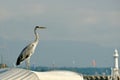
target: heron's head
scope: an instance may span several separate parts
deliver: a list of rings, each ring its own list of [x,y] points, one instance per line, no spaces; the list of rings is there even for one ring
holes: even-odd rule
[[[45,29],[47,27],[36,26],[35,29],[38,29],[36,28],[41,29]]]

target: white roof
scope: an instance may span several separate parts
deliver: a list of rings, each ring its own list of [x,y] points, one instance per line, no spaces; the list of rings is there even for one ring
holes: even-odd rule
[[[15,68],[11,68],[13,69],[6,69],[0,71],[1,72],[2,71],[2,73],[0,73],[0,80],[39,80],[39,78],[35,73],[28,70],[21,69]]]
[[[55,71],[41,72],[37,72],[23,69],[17,68],[7,68],[5,69],[0,69],[0,80],[83,80],[83,76],[78,74],[74,72],[68,71]]]

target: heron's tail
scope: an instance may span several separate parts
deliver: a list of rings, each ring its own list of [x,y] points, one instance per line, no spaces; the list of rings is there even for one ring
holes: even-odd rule
[[[20,65],[20,62],[18,61],[17,60],[16,65]]]
[[[16,65],[20,65],[20,61],[19,63],[17,60]]]
[[[16,63],[16,65],[20,65],[21,60],[20,60],[19,56]]]

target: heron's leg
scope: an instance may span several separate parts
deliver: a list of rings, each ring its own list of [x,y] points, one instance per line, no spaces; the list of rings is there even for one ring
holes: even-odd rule
[[[30,69],[30,58],[27,58],[25,62],[26,64],[26,69]]]

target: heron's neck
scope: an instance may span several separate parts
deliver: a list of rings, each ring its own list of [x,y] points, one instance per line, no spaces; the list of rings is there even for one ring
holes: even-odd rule
[[[36,29],[34,30],[35,38],[34,42],[38,43],[39,40],[39,36],[37,32],[36,33]]]

